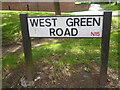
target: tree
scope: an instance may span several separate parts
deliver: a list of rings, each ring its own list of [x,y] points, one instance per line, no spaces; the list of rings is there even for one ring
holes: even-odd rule
[[[54,0],[54,5],[55,11],[55,15],[61,15],[60,5],[59,0]]]
[[[115,2],[115,5],[117,5],[117,2]]]

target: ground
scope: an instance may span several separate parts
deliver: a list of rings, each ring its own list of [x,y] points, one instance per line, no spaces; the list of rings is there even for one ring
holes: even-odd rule
[[[78,68],[77,69],[77,71],[67,70],[65,68],[61,70],[55,70],[53,66],[49,65],[45,66],[42,66],[41,63],[37,63],[34,65],[39,67],[34,67],[38,69],[36,69],[36,73],[34,77],[34,82],[35,82],[33,87],[36,88],[98,88],[100,87],[99,82],[99,65],[96,65],[96,63],[92,62],[92,64],[87,66],[88,67],[92,70],[90,71],[85,71],[84,68],[85,66],[81,64],[74,67]],[[22,70],[24,70],[24,67],[22,66],[16,69],[11,73],[8,74],[3,81],[5,83],[3,83],[4,85],[2,86],[9,87],[13,87],[11,88],[18,87],[16,88],[21,88],[24,86],[21,86],[21,78],[24,77],[25,74],[22,73],[26,73]],[[110,68],[108,72],[109,74],[107,84],[108,85],[104,87],[113,88],[111,87],[115,88],[118,88],[119,86],[118,87],[117,75],[115,71],[111,69]]]
[[[34,88],[97,88],[101,87],[99,83],[99,79],[100,75],[99,76],[100,70],[99,72],[100,67],[101,66],[97,63],[93,61],[89,62],[91,63],[87,65],[85,64],[80,64],[72,65],[69,70],[67,67],[69,66],[64,66],[61,68],[56,68],[53,61],[52,60],[54,59],[59,60],[58,57],[57,57],[53,55],[48,58],[52,64],[46,64],[39,61],[38,61],[34,63],[35,73],[31,73],[34,75]],[[21,84],[25,80],[21,81],[25,76],[25,65],[23,64],[21,65],[15,69],[11,71],[4,70],[3,73],[3,87],[7,88],[11,87],[12,88],[16,87],[17,88],[27,87],[25,85]],[[109,68],[108,73],[107,85],[104,87],[113,88],[111,87],[116,87],[116,88],[120,87],[118,84],[118,75],[116,71],[112,69]],[[8,48],[2,52],[6,54],[19,52],[23,49],[21,48],[17,49],[19,50],[15,49],[19,47],[23,47],[20,45],[13,45],[5,48]],[[33,40],[32,45],[33,47],[37,47],[42,45],[41,44],[44,42],[48,42],[51,43],[52,40],[55,40],[53,39],[36,39],[38,40]],[[13,51],[10,50],[12,49]],[[10,51],[12,52],[7,52]],[[13,47],[17,47],[15,48]]]

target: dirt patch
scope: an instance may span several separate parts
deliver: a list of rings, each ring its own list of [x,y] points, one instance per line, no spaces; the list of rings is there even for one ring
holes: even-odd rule
[[[23,50],[22,42],[18,42],[16,43],[15,43],[9,46],[6,46],[2,47],[2,52],[3,56],[9,54],[18,52]],[[40,39],[42,38],[37,38],[39,39],[35,39],[31,41],[32,47],[38,47],[42,45],[42,44],[46,42],[51,43],[53,39],[54,41],[54,38],[49,38],[51,39],[45,38]]]
[[[33,65],[35,65],[34,85],[32,88],[97,88],[101,87],[99,83],[99,69],[100,65],[99,65],[94,62],[88,65],[87,66],[83,64],[79,64],[77,65],[71,66],[72,68],[71,69],[67,69],[66,66],[65,66],[61,68],[55,68],[53,64],[49,65],[42,64],[41,62],[37,62]],[[25,76],[25,65],[23,65],[8,73],[5,75],[3,71],[3,87],[6,88],[6,87],[9,88],[9,87],[14,88],[22,88],[21,83],[21,78]],[[118,88],[120,87],[118,83],[118,77],[117,72],[111,69],[108,69],[108,78],[107,85],[104,87],[111,88]],[[85,66],[86,67],[90,69],[89,71],[84,70]]]

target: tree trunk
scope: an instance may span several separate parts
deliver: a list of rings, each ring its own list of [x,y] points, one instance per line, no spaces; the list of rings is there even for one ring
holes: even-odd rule
[[[117,2],[115,2],[115,5],[117,5]]]
[[[59,0],[55,0],[54,2],[55,14],[56,15],[61,15],[60,5]]]

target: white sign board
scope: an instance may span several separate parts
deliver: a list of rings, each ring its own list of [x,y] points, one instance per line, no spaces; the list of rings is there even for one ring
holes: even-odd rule
[[[102,37],[103,18],[103,16],[101,15],[89,15],[85,16],[52,16],[36,17],[29,17],[27,18],[28,22],[29,36],[32,37]]]

